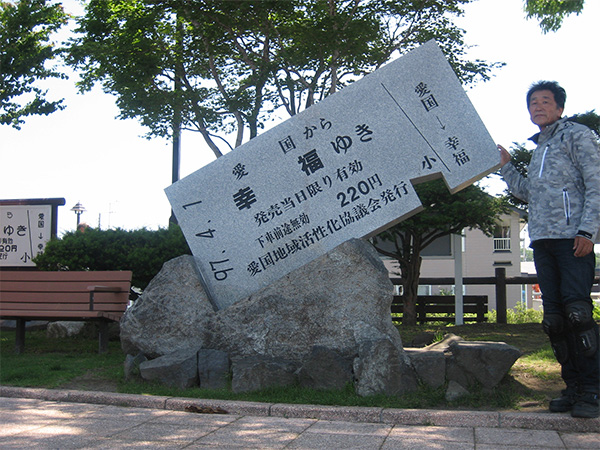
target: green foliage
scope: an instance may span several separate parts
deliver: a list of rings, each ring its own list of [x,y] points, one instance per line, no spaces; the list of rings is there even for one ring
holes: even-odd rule
[[[523,303],[518,303],[514,309],[507,309],[507,324],[541,323],[543,318],[543,311],[541,310],[528,309]],[[491,322],[497,322],[497,310],[493,310],[488,313],[488,320]]]
[[[507,309],[507,324],[541,323],[543,318],[543,311],[541,310],[528,309],[523,303],[518,303],[514,309]],[[594,321],[600,321],[600,306],[596,303],[594,303],[594,307],[592,313]],[[493,310],[488,313],[488,320],[493,323],[497,322],[497,310]]]
[[[575,114],[567,119],[569,120],[586,126],[594,131],[597,138],[600,138],[600,116],[594,110],[579,114]]]
[[[592,312],[593,318],[596,321],[600,321],[600,305],[599,305],[596,303],[594,303],[594,308]]]
[[[527,170],[533,151],[526,148],[525,145],[514,142],[510,150],[511,156],[510,164],[513,164],[517,170],[522,176],[527,177]],[[527,220],[527,215],[528,203],[514,196],[507,187],[504,191],[505,198],[508,203],[520,210],[524,213],[524,220]]]
[[[160,229],[155,231],[144,229],[128,231],[120,229],[102,230],[89,228],[82,232],[77,231],[65,234],[61,239],[53,239],[47,245],[44,253],[33,259],[40,270],[129,270],[133,271],[132,285],[144,289],[161,268],[164,262],[181,255],[191,253],[179,227],[173,224],[169,229]]]
[[[525,10],[527,14],[527,18],[535,18],[539,20],[540,27],[544,33],[551,31],[556,31],[560,28],[565,17],[573,13],[577,15],[582,11],[585,0],[525,0]]]
[[[80,89],[87,90],[97,83],[106,91],[116,96],[121,118],[138,118],[149,130],[148,136],[169,136],[173,128],[173,119],[180,116],[182,129],[200,132],[215,156],[221,156],[220,142],[236,148],[247,138],[253,138],[268,121],[275,109],[292,116],[387,62],[431,39],[436,39],[461,81],[466,84],[490,77],[489,72],[498,65],[479,60],[469,61],[465,57],[464,31],[453,24],[453,18],[462,14],[462,5],[472,0],[438,0],[430,2],[415,2],[411,0],[332,1],[296,0],[281,1],[183,0],[92,0],[86,3],[85,15],[79,19],[76,37],[70,42],[68,64],[81,71]],[[235,143],[229,143],[222,137],[226,134],[235,135]]]
[[[340,406],[352,406],[388,408],[413,409],[459,407],[473,407],[485,409],[492,408],[514,408],[521,399],[520,394],[513,389],[502,386],[491,391],[482,392],[481,388],[473,387],[473,392],[465,397],[448,403],[445,398],[446,385],[435,389],[424,385],[420,386],[417,391],[397,396],[380,394],[362,397],[356,394],[354,386],[349,383],[343,390],[318,390],[297,386],[277,387],[246,393],[234,393],[229,390],[209,390],[198,388],[193,388],[182,390],[161,385],[137,382],[121,383],[121,390],[127,393],[176,397],[211,399],[291,404],[306,404]]]
[[[533,260],[533,250],[530,248],[525,248],[523,252],[522,251],[522,256],[521,260],[523,261],[527,261],[532,262]]]
[[[58,48],[50,41],[51,35],[66,23],[67,17],[60,4],[49,5],[46,0],[21,0],[14,3],[0,1],[0,124],[10,125],[17,129],[24,123],[24,117],[31,115],[46,115],[64,108],[61,101],[49,101],[45,98],[46,92],[36,85],[37,81],[52,78],[66,78],[63,74],[49,67],[49,63],[58,55]]]

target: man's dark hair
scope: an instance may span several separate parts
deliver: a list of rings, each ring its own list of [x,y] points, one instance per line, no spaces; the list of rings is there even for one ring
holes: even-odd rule
[[[527,107],[529,107],[531,97],[534,92],[542,90],[548,90],[552,92],[558,107],[564,109],[566,98],[566,91],[555,81],[539,81],[533,84],[532,84],[527,94]]]

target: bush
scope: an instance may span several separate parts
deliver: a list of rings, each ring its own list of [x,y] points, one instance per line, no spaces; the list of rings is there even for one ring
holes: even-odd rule
[[[543,318],[543,311],[539,310],[529,309],[522,303],[518,303],[514,309],[507,309],[507,324],[541,323]],[[488,315],[488,320],[493,323],[497,322],[497,310],[491,310]]]
[[[179,226],[173,225],[167,229],[149,230],[144,228],[130,231],[119,229],[103,230],[88,228],[83,231],[68,232],[60,239],[53,239],[49,241],[43,254],[36,257],[34,261],[40,270],[129,270],[133,272],[132,285],[144,289],[150,281],[160,270],[164,262],[181,255],[191,253]]]
[[[520,303],[513,309],[507,309],[507,324],[541,323],[543,318],[543,310],[527,309],[524,304]],[[593,319],[596,321],[600,321],[600,307],[598,304],[594,304],[593,315]],[[493,310],[489,312],[488,317],[490,322],[497,322],[497,310]]]

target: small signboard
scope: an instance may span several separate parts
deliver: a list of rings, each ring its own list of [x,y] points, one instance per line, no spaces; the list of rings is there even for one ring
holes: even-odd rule
[[[431,41],[336,93],[167,188],[166,193],[194,256],[209,295],[218,310],[228,306],[331,250],[348,239],[371,236],[420,211],[422,206],[412,184],[442,176],[451,192],[456,192],[497,169],[498,155],[495,145],[437,44]]]
[[[40,199],[36,200],[0,200],[0,267],[36,267],[32,258],[43,252],[47,243],[52,236],[56,236],[56,214],[57,206],[65,203],[65,199]]]

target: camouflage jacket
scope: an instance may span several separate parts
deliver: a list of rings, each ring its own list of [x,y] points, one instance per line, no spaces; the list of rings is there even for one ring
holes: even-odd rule
[[[573,238],[578,234],[598,243],[600,224],[600,149],[598,140],[592,131],[586,126],[561,119],[531,138],[537,145],[529,164],[527,177],[522,177],[512,164],[505,164],[501,172],[511,191],[518,198],[529,203],[529,234],[531,240]]]

